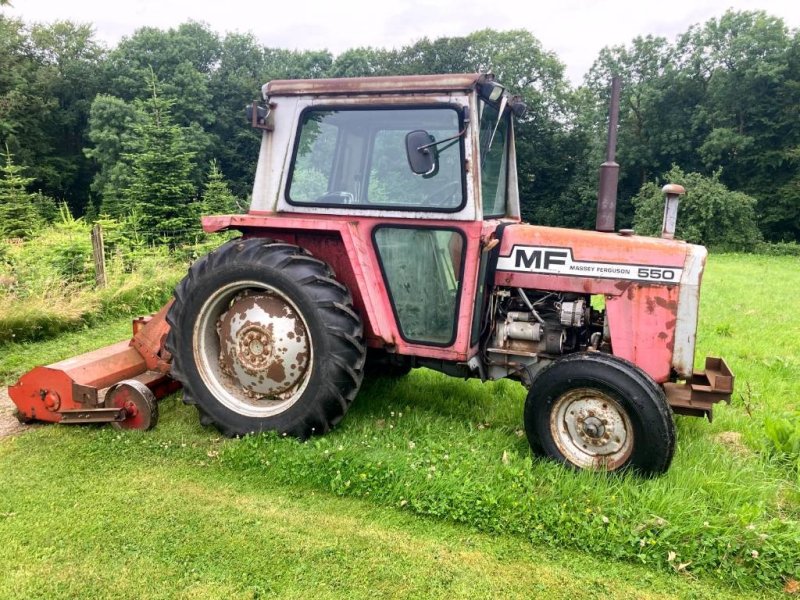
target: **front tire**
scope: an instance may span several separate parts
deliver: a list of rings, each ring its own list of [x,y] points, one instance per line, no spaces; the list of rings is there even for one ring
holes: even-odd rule
[[[203,425],[214,424],[226,437],[270,430],[302,439],[327,432],[341,420],[354,399],[362,381],[365,357],[362,322],[352,307],[352,299],[346,287],[334,279],[330,267],[295,245],[259,238],[232,240],[194,263],[175,291],[175,300],[166,317],[171,328],[165,345],[172,356],[171,376],[183,383],[185,403],[197,406]]]
[[[610,355],[595,353],[580,353],[561,358],[539,373],[532,383],[525,405],[524,419],[527,437],[534,452],[579,469],[617,471],[631,468],[647,476],[665,472],[671,463],[675,446],[675,430],[671,411],[661,388],[643,371],[631,363]]]

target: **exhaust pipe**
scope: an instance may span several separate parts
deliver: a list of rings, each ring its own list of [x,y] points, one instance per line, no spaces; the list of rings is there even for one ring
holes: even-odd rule
[[[617,133],[619,114],[620,88],[620,76],[613,76],[612,81],[611,100],[606,160],[600,167],[600,172],[597,211],[596,230],[603,232],[615,232],[615,220],[617,193],[619,173],[619,166],[615,159],[617,139]]]
[[[662,230],[661,237],[667,239],[674,239],[677,221],[678,208],[680,196],[685,194],[685,190],[683,186],[676,184],[668,184],[663,186],[662,191],[666,196],[664,213],[662,223]]]

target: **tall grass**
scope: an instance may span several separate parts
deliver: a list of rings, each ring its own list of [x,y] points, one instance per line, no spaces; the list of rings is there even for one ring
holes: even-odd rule
[[[222,242],[218,240],[199,240],[197,244],[175,249],[165,246],[148,246],[135,239],[128,239],[114,221],[105,220],[107,287],[96,287],[89,224],[66,217],[60,222],[40,230],[35,237],[24,241],[0,241],[0,342],[39,340],[64,332],[92,325],[104,319],[150,312],[157,309],[170,298],[172,289],[184,274],[190,261]]]

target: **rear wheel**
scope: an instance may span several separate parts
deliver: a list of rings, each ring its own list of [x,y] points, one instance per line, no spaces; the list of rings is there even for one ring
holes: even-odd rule
[[[184,402],[198,406],[203,424],[212,424],[228,436],[271,430],[301,438],[326,432],[342,419],[361,385],[365,356],[361,321],[354,311],[349,291],[335,279],[329,267],[297,246],[263,239],[232,240],[193,264],[186,278],[176,287],[174,303],[166,317],[171,327],[166,346],[172,354],[172,375],[184,385]]]
[[[581,353],[559,359],[535,377],[525,404],[525,428],[531,446],[534,451],[576,468],[615,471],[631,468],[645,474],[657,474],[666,471],[673,457],[675,442],[675,431],[671,411],[661,388],[645,373],[631,363],[612,356],[596,353]]]

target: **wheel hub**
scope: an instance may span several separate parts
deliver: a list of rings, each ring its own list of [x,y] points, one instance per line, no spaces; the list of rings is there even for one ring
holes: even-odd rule
[[[237,357],[241,364],[249,370],[256,371],[263,368],[269,364],[273,350],[271,340],[271,335],[267,328],[257,325],[253,325],[241,331],[238,337],[238,348]]]
[[[256,292],[246,291],[234,297],[229,307],[216,322],[220,345],[220,367],[223,373],[234,380],[232,384],[244,390],[250,398],[279,400],[291,397],[305,380],[309,362],[309,340],[304,322],[293,306],[282,297],[268,292]]]
[[[557,400],[551,413],[551,431],[554,441],[565,458],[577,466],[584,468],[600,468],[613,469],[625,462],[631,454],[633,446],[633,428],[627,413],[617,401],[604,391],[590,388],[577,388],[563,394]]]
[[[591,440],[595,440],[603,438],[605,433],[605,428],[604,423],[594,416],[590,416],[582,421],[582,433]]]

